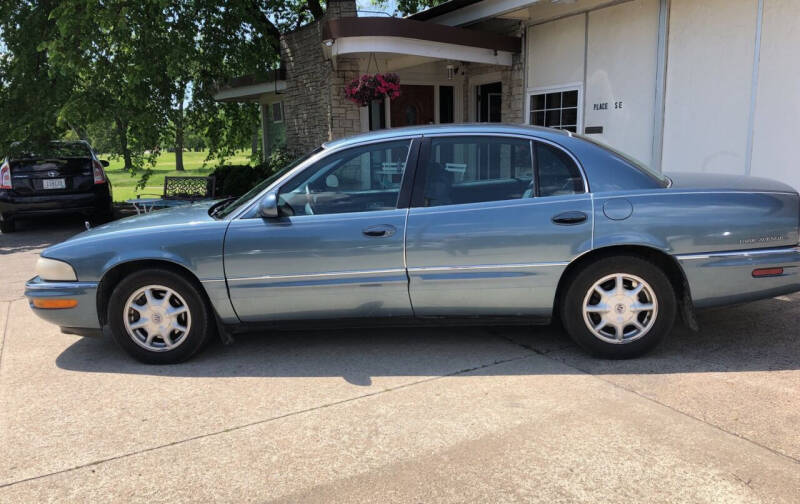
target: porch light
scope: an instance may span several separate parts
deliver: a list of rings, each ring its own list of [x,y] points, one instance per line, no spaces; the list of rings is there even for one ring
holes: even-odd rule
[[[453,80],[457,69],[454,65],[450,64],[446,65],[448,76],[448,80]]]

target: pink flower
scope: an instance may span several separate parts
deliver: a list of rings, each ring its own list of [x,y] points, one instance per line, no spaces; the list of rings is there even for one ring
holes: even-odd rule
[[[351,101],[362,106],[368,105],[371,101],[378,100],[388,97],[391,100],[397,98],[400,94],[399,77],[395,74],[391,73],[383,74],[377,73],[373,75],[365,74],[352,80],[344,89],[345,97]]]

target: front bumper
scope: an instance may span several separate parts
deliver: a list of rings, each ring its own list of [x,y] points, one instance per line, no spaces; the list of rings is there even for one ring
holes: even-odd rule
[[[99,316],[98,318],[96,295],[98,286],[97,282],[48,282],[37,276],[27,282],[25,286],[25,294],[34,313],[41,318],[49,322],[65,328],[100,329]],[[63,309],[41,309],[33,306],[33,299],[74,299],[78,302],[75,307]]]
[[[698,254],[680,255],[676,256],[684,271],[691,290],[692,300],[696,308],[703,308],[733,304],[757,300],[800,291],[800,246]],[[783,273],[779,275],[753,278],[753,270],[759,268],[783,268]]]

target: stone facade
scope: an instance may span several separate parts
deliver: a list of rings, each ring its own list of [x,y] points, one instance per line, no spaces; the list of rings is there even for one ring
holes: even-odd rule
[[[483,75],[495,73],[500,73],[500,82],[502,83],[501,122],[512,124],[521,124],[524,120],[523,112],[524,94],[524,68],[521,54],[514,54],[511,67],[476,63],[467,64],[464,70],[464,81],[463,96],[465,97],[463,105],[464,118],[471,118],[470,107],[475,107],[469,98],[471,84],[470,79]]]
[[[357,59],[339,58],[336,71],[332,67],[331,62],[325,60],[322,45],[322,23],[316,22],[284,35],[281,39],[281,58],[286,68],[287,88],[283,97],[286,146],[295,151],[306,152],[327,141],[360,132],[360,112],[358,107],[345,99],[343,89],[346,83],[359,75]],[[325,19],[356,16],[356,5],[354,0],[328,0]]]
[[[322,42],[322,22],[317,22],[286,34],[281,39],[281,57],[286,69],[287,88],[281,95],[284,105],[285,142],[289,149],[299,152],[306,152],[327,141],[356,134],[362,131],[361,109],[344,97],[344,88],[347,83],[359,76],[364,65],[363,58],[339,56],[334,70],[332,62],[325,59]],[[514,55],[512,67],[471,63],[463,64],[463,103],[455,106],[463,106],[464,120],[471,118],[469,107],[474,106],[470,97],[470,79],[477,76],[498,72],[502,83],[502,99],[501,120],[507,123],[522,123],[524,96],[523,61],[520,55]],[[356,5],[354,0],[329,0],[324,20],[357,16]]]
[[[329,135],[331,139],[341,138],[361,132],[360,107],[346,99],[344,93],[345,85],[360,75],[358,58],[351,58],[339,57],[337,63],[337,70],[331,72],[329,88],[330,118]]]

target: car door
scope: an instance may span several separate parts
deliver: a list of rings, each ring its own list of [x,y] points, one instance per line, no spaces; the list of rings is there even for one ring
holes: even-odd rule
[[[415,316],[425,317],[454,316],[513,316],[550,317],[559,277],[571,260],[592,247],[592,202],[579,167],[573,157],[558,145],[522,137],[502,136],[437,136],[424,139],[407,225],[406,254],[410,295]]]
[[[403,251],[405,225],[410,187],[403,186],[405,170],[416,162],[416,140],[407,138],[363,145],[336,151],[324,157],[283,184],[277,192],[278,206],[281,217],[270,219],[258,217],[242,218],[232,221],[225,239],[225,270],[232,304],[240,320],[247,322],[302,319],[386,317],[410,317],[411,313]],[[405,204],[398,205],[402,188],[405,195]]]

